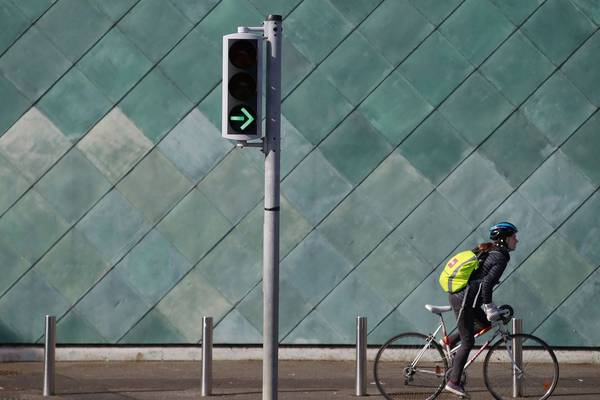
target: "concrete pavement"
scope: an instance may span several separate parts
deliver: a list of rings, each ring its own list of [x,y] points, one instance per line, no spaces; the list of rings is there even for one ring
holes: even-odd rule
[[[107,400],[126,400],[200,399],[200,383],[201,363],[196,361],[163,361],[111,362],[58,362],[56,369],[56,399]],[[279,399],[327,400],[334,399],[358,399],[354,394],[354,363],[350,361],[280,361],[279,372]],[[213,361],[213,398],[242,400],[261,399],[261,387],[262,365],[260,361]],[[0,400],[11,400],[42,399],[43,365],[39,362],[5,362],[0,364]],[[562,364],[559,385],[552,398],[561,399],[600,399],[600,364]],[[476,365],[470,370],[468,388],[473,399],[490,399],[483,382],[480,365]],[[372,363],[369,362],[368,397],[374,399],[384,398],[378,392],[372,378]],[[449,394],[443,394],[439,399],[457,399]]]

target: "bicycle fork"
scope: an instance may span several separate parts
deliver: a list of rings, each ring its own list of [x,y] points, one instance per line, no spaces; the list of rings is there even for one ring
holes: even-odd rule
[[[524,375],[523,371],[520,366],[515,359],[513,349],[513,341],[508,338],[508,334],[503,334],[503,339],[506,345],[507,353],[508,356],[510,360],[513,370],[513,375],[518,379],[519,379]]]

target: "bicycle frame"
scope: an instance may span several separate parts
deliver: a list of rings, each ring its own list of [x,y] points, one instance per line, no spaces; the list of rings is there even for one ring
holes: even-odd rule
[[[506,341],[508,356],[513,366],[518,372],[522,372],[514,360],[511,341],[506,339],[510,334],[506,328],[504,323],[500,321],[497,321],[492,323],[490,327],[482,329],[475,333],[474,338],[476,339],[495,328],[495,330],[490,338],[485,341],[472,357],[468,359],[463,369],[466,370],[494,341],[499,335]],[[424,353],[424,351],[437,336],[441,329],[444,338],[447,338],[447,329],[442,315],[438,314],[440,322],[437,328],[433,333],[429,335],[426,345],[416,358],[412,365],[412,368],[418,362]],[[450,348],[450,345],[444,340],[443,351],[450,365],[452,362],[452,355],[456,353],[461,346],[461,344],[456,345],[454,348]]]

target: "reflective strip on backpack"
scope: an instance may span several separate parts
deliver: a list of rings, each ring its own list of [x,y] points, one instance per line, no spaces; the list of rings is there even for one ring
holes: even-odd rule
[[[458,267],[456,267],[451,275],[448,279],[448,291],[449,293],[453,293],[452,286],[453,281],[457,274],[460,269],[466,264],[474,261],[478,259],[476,255],[460,264]]]

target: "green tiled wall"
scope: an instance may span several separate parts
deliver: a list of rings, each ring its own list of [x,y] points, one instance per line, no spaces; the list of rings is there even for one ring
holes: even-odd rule
[[[596,299],[600,283],[600,31],[600,8],[585,0],[47,0],[34,1],[0,0],[0,343],[31,343],[41,341],[44,314],[57,315],[59,343],[199,343],[204,315],[215,318],[215,343],[260,343],[262,326],[262,154],[252,149],[239,150],[220,138],[221,36],[242,25],[257,26],[269,14],[284,15],[282,135],[280,340],[287,344],[348,344],[354,341],[354,317],[367,315],[372,344],[402,330],[427,330],[434,319],[422,305],[448,302],[436,281],[441,266],[451,253],[486,239],[487,227],[496,220],[513,220],[520,228],[520,244],[495,294],[496,303],[512,303],[527,328],[557,346],[599,346],[600,313],[588,305]]]

